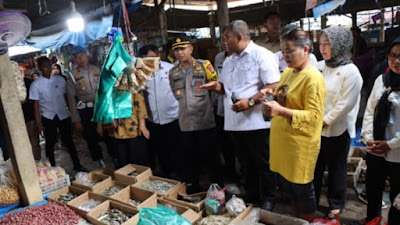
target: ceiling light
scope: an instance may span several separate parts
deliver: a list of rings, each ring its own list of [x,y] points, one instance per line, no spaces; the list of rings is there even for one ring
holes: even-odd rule
[[[71,6],[72,12],[67,20],[67,24],[68,28],[71,32],[78,32],[83,31],[84,27],[84,22],[83,18],[80,13],[77,12],[75,8],[75,4],[74,1],[71,1]]]

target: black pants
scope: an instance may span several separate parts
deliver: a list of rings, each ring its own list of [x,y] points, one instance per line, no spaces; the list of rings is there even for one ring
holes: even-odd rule
[[[237,150],[239,159],[244,177],[245,177],[246,183],[247,201],[251,202],[264,201],[274,201],[275,199],[277,183],[277,174],[270,170],[269,159],[269,137],[270,129],[260,129],[262,130],[246,131],[230,131],[231,137],[234,145]]]
[[[42,117],[42,122],[44,127],[44,131],[46,142],[46,155],[49,159],[52,166],[55,166],[54,146],[57,140],[57,127],[60,133],[61,139],[68,149],[71,159],[75,168],[79,168],[80,164],[79,160],[74,143],[73,142],[71,133],[72,131],[71,126],[71,119],[67,118],[63,120],[59,120],[57,114],[52,120]]]
[[[179,168],[181,179],[185,182],[189,184],[198,185],[198,181],[200,173],[204,171],[210,176],[211,182],[218,182],[219,176],[218,175],[219,170],[217,166],[218,155],[215,149],[216,135],[215,127],[211,129],[201,130],[199,131],[181,132],[181,139],[180,143],[182,147],[178,149],[182,150],[179,155],[178,161],[173,161],[181,167]]]
[[[96,129],[97,125],[96,123],[91,121],[91,120],[93,116],[93,110],[95,109],[91,108],[87,107],[88,108],[80,109],[79,112],[81,118],[81,122],[83,126],[83,136],[87,143],[91,156],[92,160],[95,161],[102,159],[103,159],[102,149],[100,147],[98,143],[100,139],[98,134],[97,133]]]
[[[234,148],[233,143],[228,132],[224,130],[224,117],[223,117],[216,115],[215,120],[216,118],[217,138],[217,145],[219,149],[222,153],[224,161],[224,166],[223,171],[225,180],[226,179],[235,178],[237,173],[236,170],[235,161],[236,153]]]
[[[344,208],[346,196],[347,184],[347,158],[350,146],[350,142],[351,140],[347,130],[339,136],[335,137],[321,137],[321,147],[316,166],[314,176],[314,186],[316,199],[316,203],[318,206],[320,197],[323,175],[327,165],[328,169],[328,202],[331,210],[338,209],[342,210]]]
[[[368,153],[366,161],[367,163],[366,186],[367,190],[367,198],[368,202],[367,211],[367,221],[369,221],[376,217],[381,215],[382,199],[382,195],[386,182],[386,178],[389,177],[390,181],[390,200],[393,204],[395,198],[400,192],[400,163],[394,163],[386,161],[383,157],[379,157]],[[400,211],[395,208],[392,205],[389,212],[388,225],[400,225]]]
[[[112,138],[112,140],[114,152],[116,152],[119,164],[119,167],[122,167],[130,163],[135,164],[146,166],[149,166],[149,163],[147,147],[145,139],[143,136],[138,136],[138,137],[126,139],[120,139]]]
[[[180,131],[178,119],[167,124],[161,125],[146,121],[146,125],[150,133],[150,138],[148,141],[149,152],[150,158],[150,164],[153,170],[154,170],[158,167],[164,175],[168,175],[173,172],[177,172],[176,168],[174,158],[179,152],[177,143],[179,143],[180,137]],[[157,160],[160,163],[157,165]]]

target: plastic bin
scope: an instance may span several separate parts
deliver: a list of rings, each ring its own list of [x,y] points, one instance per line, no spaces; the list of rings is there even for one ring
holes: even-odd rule
[[[53,181],[42,184],[40,184],[40,187],[42,191],[43,196],[49,195],[50,194],[66,186],[72,185],[71,184],[69,177],[69,175],[64,176],[64,177],[53,180]]]

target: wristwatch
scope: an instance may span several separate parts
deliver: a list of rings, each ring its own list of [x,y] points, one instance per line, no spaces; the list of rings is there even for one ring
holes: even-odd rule
[[[252,100],[251,96],[248,100],[248,103],[250,107],[254,106],[255,102],[253,98]]]

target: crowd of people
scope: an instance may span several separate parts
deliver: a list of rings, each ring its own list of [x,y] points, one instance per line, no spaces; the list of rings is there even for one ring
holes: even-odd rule
[[[109,155],[114,158],[116,168],[132,163],[150,166],[164,176],[178,178],[187,183],[189,194],[204,190],[199,182],[201,174],[208,174],[210,182],[221,183],[228,178],[243,183],[246,192],[245,202],[254,203],[267,210],[273,210],[278,189],[283,190],[292,201],[295,216],[311,222],[320,199],[323,173],[328,168],[328,200],[330,212],[326,219],[317,219],[319,223],[340,224],[340,212],[345,207],[347,176],[347,160],[351,138],[355,137],[363,78],[348,53],[354,51],[351,31],[345,27],[333,26],[322,30],[319,40],[319,50],[324,60],[318,62],[313,54],[313,44],[305,31],[295,25],[287,25],[282,30],[278,13],[268,13],[264,19],[268,35],[253,42],[247,23],[237,19],[221,30],[221,44],[224,50],[215,57],[215,62],[193,58],[193,45],[190,37],[181,36],[174,39],[166,61],[161,61],[158,71],[148,83],[148,88],[141,93],[132,94],[132,117],[117,120],[110,124],[101,124],[92,122],[94,102],[100,77],[100,68],[89,64],[86,48],[75,46],[72,53],[76,67],[70,76],[60,76],[61,68],[45,57],[37,59],[39,73],[32,72],[33,82],[26,80],[31,106],[25,106],[24,111],[33,111],[33,117],[26,118],[28,130],[32,137],[43,131],[46,141],[46,154],[51,164],[55,167],[54,146],[57,139],[57,128],[63,142],[68,149],[75,171],[86,170],[80,163],[72,137],[72,127],[86,139],[92,159],[100,167],[104,167],[102,151],[98,143],[102,139],[106,139]],[[366,182],[368,203],[367,222],[381,215],[382,195],[386,179],[390,178],[390,197],[391,203],[400,192],[400,177],[395,175],[400,166],[400,37],[391,44],[387,54],[388,67],[376,80],[369,98],[362,126],[362,135],[367,145],[367,178]],[[140,57],[160,57],[159,47],[147,44],[139,50]],[[400,211],[392,206],[389,213],[389,225],[400,225]],[[31,141],[35,159],[40,159],[40,149],[37,142]],[[236,157],[241,168],[237,169]]]

